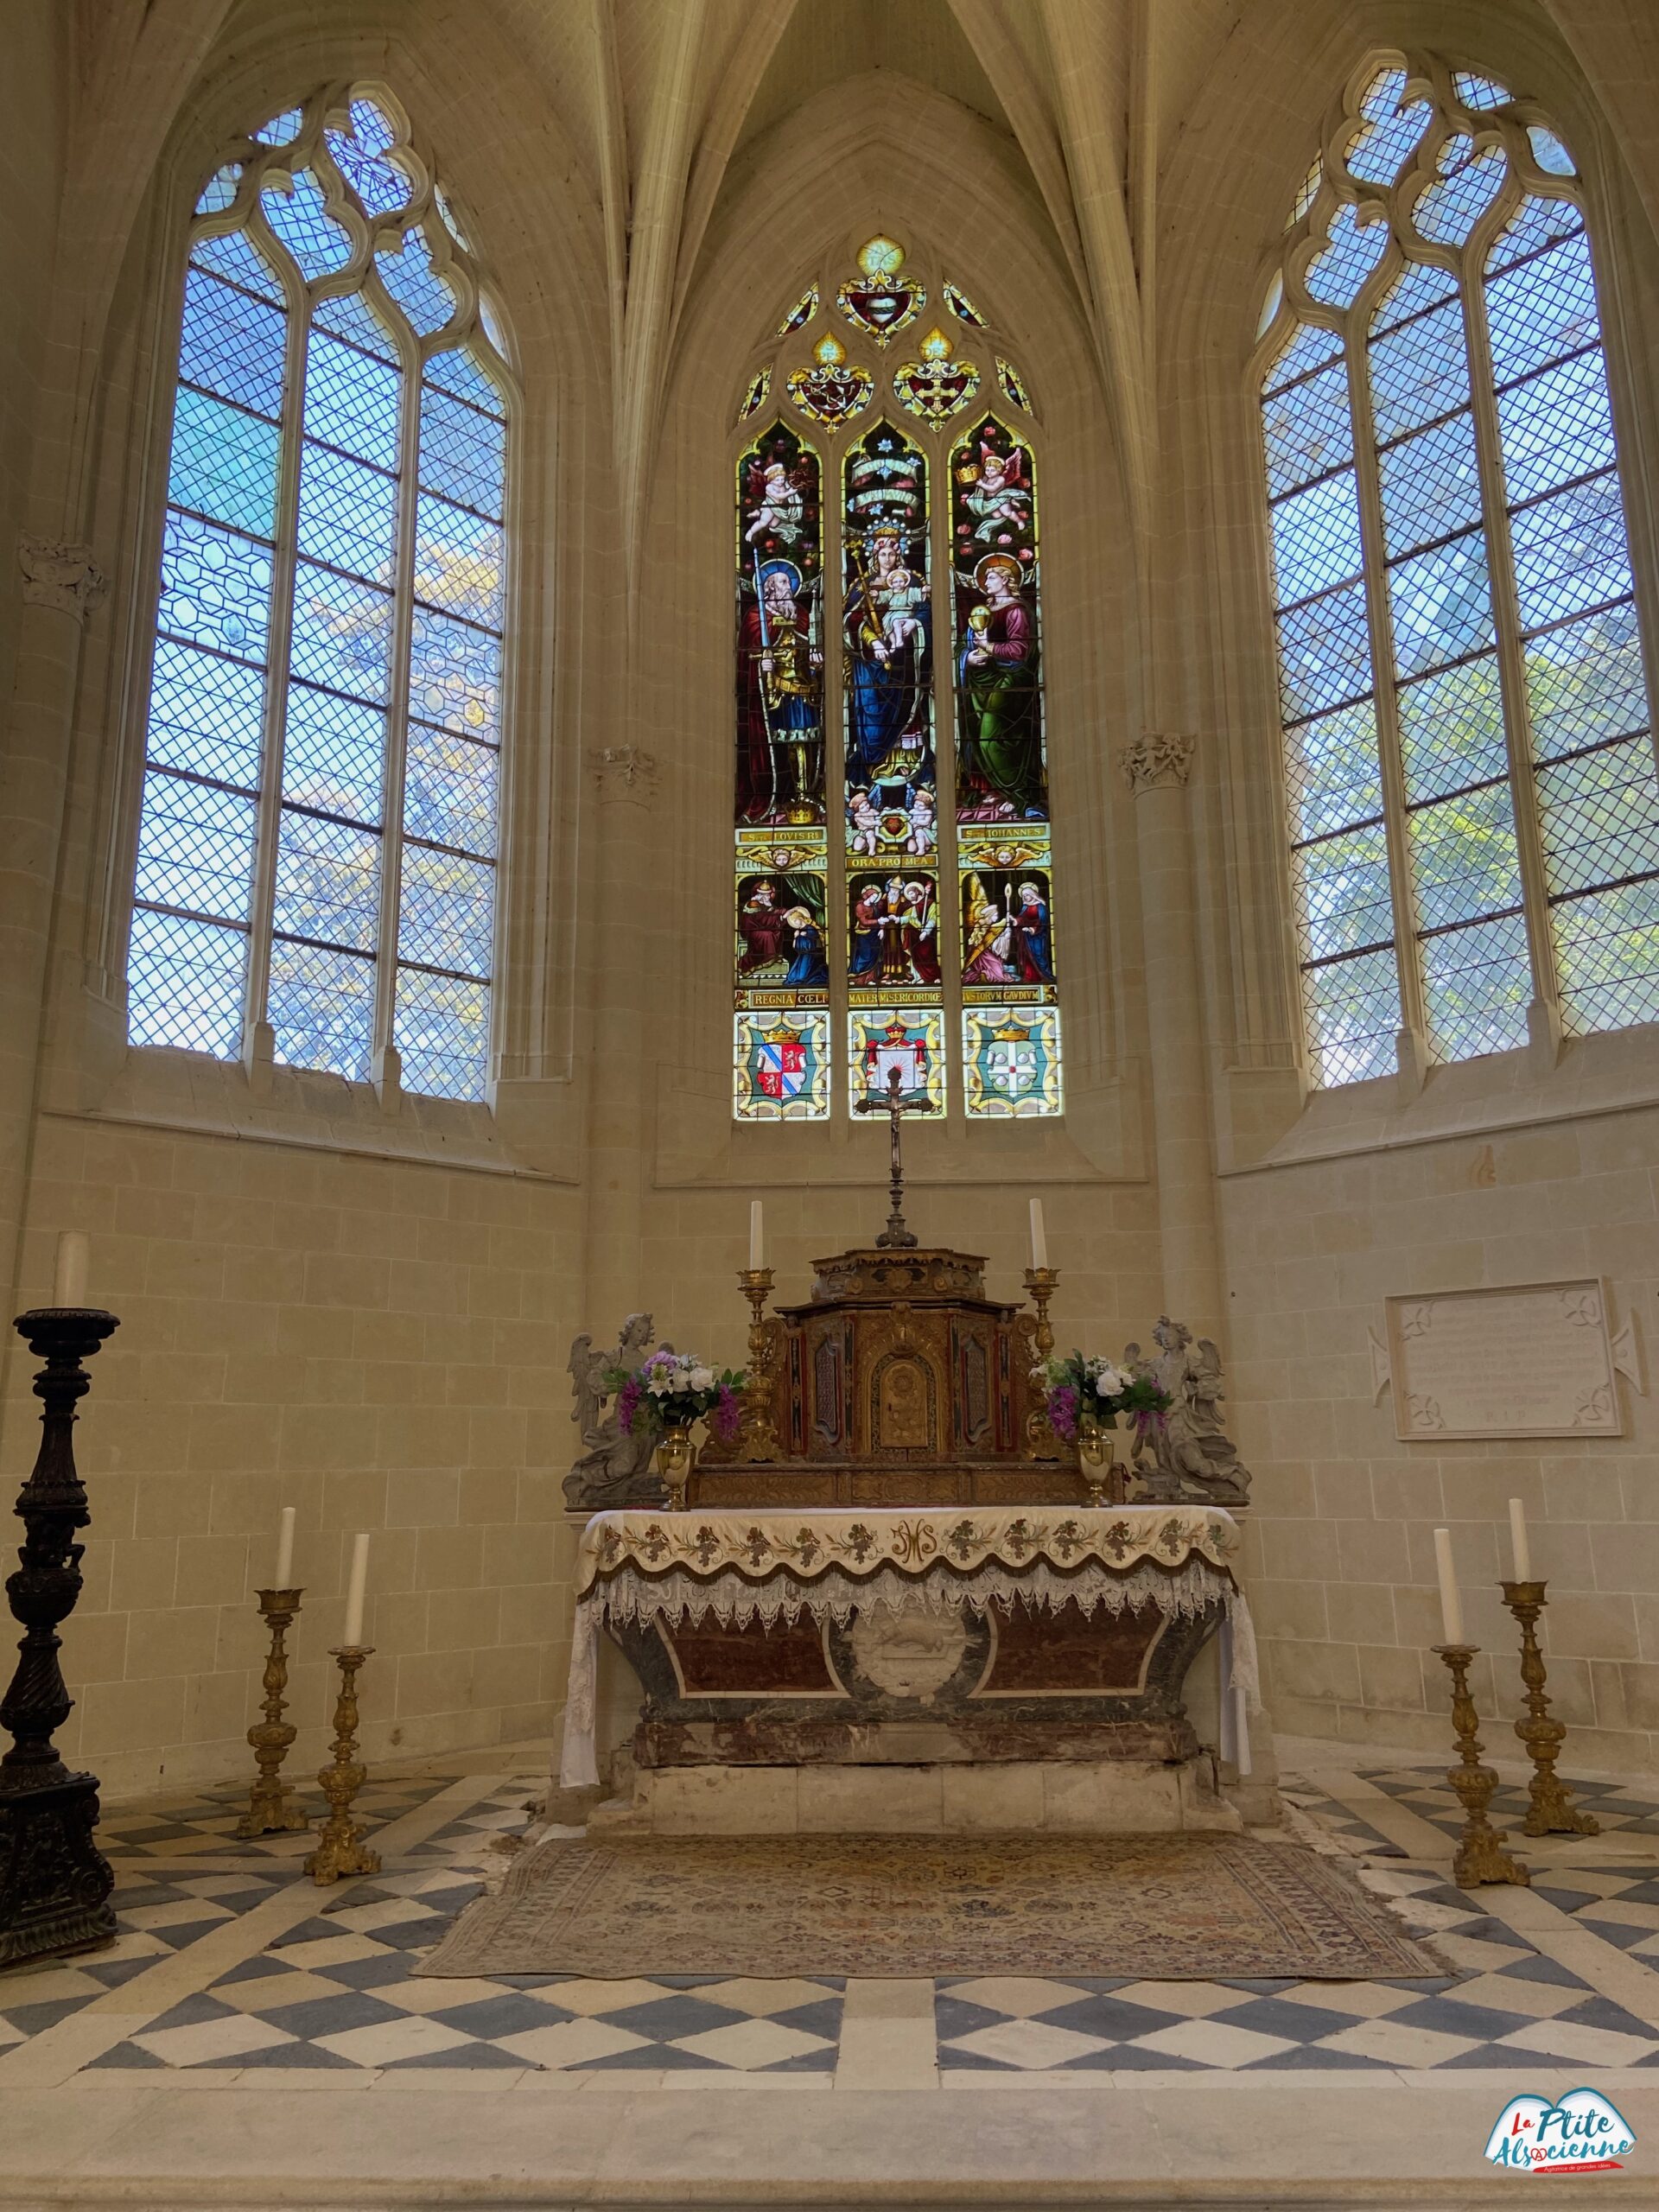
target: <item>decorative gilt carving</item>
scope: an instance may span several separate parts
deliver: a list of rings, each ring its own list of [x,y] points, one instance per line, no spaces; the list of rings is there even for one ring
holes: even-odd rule
[[[18,541],[18,562],[23,575],[23,598],[26,604],[43,607],[69,614],[82,623],[103,602],[109,591],[109,580],[95,563],[90,546],[82,543],[52,540],[22,533]]]
[[[1154,789],[1185,785],[1188,780],[1197,742],[1190,734],[1147,733],[1119,751],[1119,766],[1135,796]]]
[[[592,748],[588,758],[602,801],[625,801],[648,807],[654,794],[659,764],[655,756],[632,743]]]

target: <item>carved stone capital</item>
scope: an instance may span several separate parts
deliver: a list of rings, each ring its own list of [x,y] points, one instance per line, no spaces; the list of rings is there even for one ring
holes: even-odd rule
[[[47,539],[24,533],[18,539],[18,561],[23,574],[24,603],[55,609],[84,622],[108,594],[109,583],[87,545]]]
[[[1136,797],[1147,791],[1187,784],[1197,741],[1190,734],[1148,733],[1119,750],[1119,766]]]
[[[648,806],[654,792],[658,767],[658,758],[632,744],[592,748],[588,757],[601,801],[624,801]]]

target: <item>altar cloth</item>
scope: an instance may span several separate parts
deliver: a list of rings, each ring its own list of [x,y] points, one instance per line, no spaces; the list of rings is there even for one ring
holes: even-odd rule
[[[594,1516],[582,1533],[577,1555],[575,1611],[559,1779],[568,1788],[597,1783],[595,1725],[598,1630],[610,1622],[715,1618],[724,1624],[812,1618],[841,1620],[873,1608],[1057,1608],[1073,1602],[1086,1614],[1150,1605],[1168,1614],[1195,1614],[1218,1602],[1232,1632],[1231,1679],[1253,1709],[1258,1704],[1255,1645],[1248,1607],[1232,1572],[1242,1539],[1231,1514],[1214,1506],[1153,1505],[1048,1508],[906,1508],[875,1510],[718,1513],[610,1510]]]

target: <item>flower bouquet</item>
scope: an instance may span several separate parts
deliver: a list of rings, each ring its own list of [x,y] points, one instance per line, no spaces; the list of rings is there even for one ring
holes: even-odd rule
[[[694,1354],[677,1353],[665,1347],[655,1351],[638,1369],[613,1368],[605,1376],[606,1389],[615,1395],[619,1427],[626,1433],[646,1433],[660,1438],[656,1458],[674,1510],[682,1510],[696,1455],[689,1433],[695,1421],[704,1419],[724,1443],[734,1440],[741,1422],[741,1394],[747,1380],[742,1370],[715,1370]]]
[[[1146,1365],[1124,1367],[1102,1356],[1086,1357],[1076,1350],[1065,1357],[1050,1359],[1034,1370],[1033,1379],[1043,1392],[1049,1424],[1058,1436],[1077,1444],[1083,1471],[1095,1503],[1103,1503],[1111,1476],[1111,1454],[1104,1433],[1116,1428],[1120,1414],[1135,1427],[1138,1440],[1150,1425],[1160,1421],[1173,1401]]]

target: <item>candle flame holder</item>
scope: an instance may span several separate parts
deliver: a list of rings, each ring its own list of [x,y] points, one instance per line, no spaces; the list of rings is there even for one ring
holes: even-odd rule
[[[738,1279],[752,1309],[748,1337],[748,1373],[741,1411],[741,1435],[737,1459],[746,1465],[769,1464],[778,1457],[779,1446],[772,1414],[772,1382],[778,1324],[764,1312],[774,1280],[773,1270],[763,1268],[741,1269]]]
[[[1573,1802],[1573,1793],[1555,1772],[1555,1764],[1567,1733],[1567,1726],[1549,1714],[1549,1700],[1544,1691],[1548,1671],[1535,1635],[1535,1624],[1546,1604],[1546,1580],[1506,1580],[1500,1584],[1505,1604],[1520,1625],[1522,1637],[1521,1675],[1528,1702],[1528,1714],[1514,1723],[1515,1732],[1524,1745],[1535,1767],[1522,1833],[1535,1838],[1555,1834],[1599,1834],[1600,1822]]]
[[[335,1713],[333,1759],[320,1772],[317,1779],[332,1809],[320,1833],[316,1847],[302,1864],[319,1887],[346,1877],[380,1871],[380,1856],[362,1843],[363,1831],[352,1815],[351,1807],[367,1775],[357,1755],[356,1734],[359,1720],[355,1677],[374,1647],[344,1646],[330,1649],[340,1667],[340,1684]]]
[[[1036,1365],[1045,1363],[1052,1353],[1055,1339],[1047,1309],[1058,1283],[1058,1269],[1027,1268],[1023,1277],[1025,1287],[1037,1313],[1033,1340]],[[1027,1459],[1041,1462],[1061,1461],[1067,1456],[1063,1445],[1051,1426],[1045,1406],[1039,1403],[1028,1411],[1026,1426]]]
[[[1486,1812],[1499,1779],[1493,1769],[1481,1763],[1478,1712],[1468,1686],[1468,1669],[1479,1647],[1448,1643],[1433,1647],[1451,1674],[1452,1688],[1452,1713],[1460,1763],[1449,1770],[1447,1778],[1465,1809],[1465,1823],[1453,1859],[1453,1878],[1457,1886],[1465,1889],[1496,1884],[1530,1885],[1529,1871],[1500,1848],[1507,1832],[1492,1828]]]
[[[282,1589],[264,1588],[256,1592],[261,1615],[270,1625],[270,1643],[263,1676],[264,1719],[247,1731],[247,1741],[253,1751],[257,1771],[251,1787],[249,1805],[234,1832],[242,1838],[303,1830],[311,1826],[308,1815],[299,1807],[291,1788],[279,1780],[280,1770],[298,1731],[284,1719],[288,1673],[285,1634],[299,1613],[302,1588]]]

